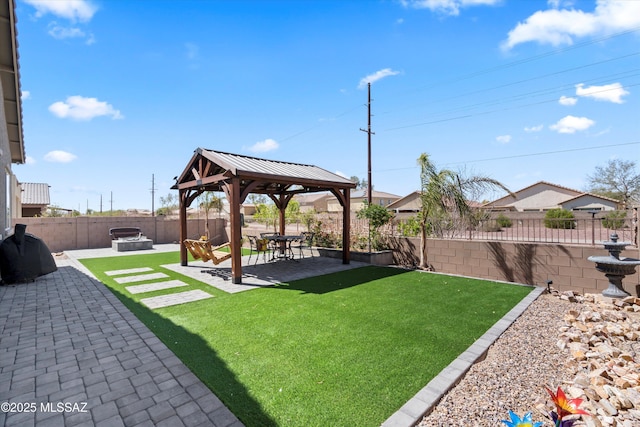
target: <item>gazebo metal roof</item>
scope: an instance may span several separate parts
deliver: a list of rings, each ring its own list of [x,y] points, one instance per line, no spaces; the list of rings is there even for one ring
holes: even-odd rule
[[[194,201],[197,196],[206,191],[224,191],[229,201],[232,256],[232,278],[235,283],[241,283],[241,258],[240,243],[241,237],[240,206],[250,193],[264,194],[271,198],[280,211],[280,233],[285,234],[284,212],[294,194],[328,191],[335,195],[343,207],[343,246],[343,263],[349,263],[350,257],[349,250],[350,190],[356,187],[353,182],[343,177],[316,166],[311,165],[271,160],[212,150],[202,148],[198,148],[172,188],[179,190],[181,229],[181,243],[187,238],[186,217],[186,209]],[[181,264],[187,265],[187,248],[181,244]]]
[[[335,188],[354,188],[355,184],[348,179],[319,167],[311,165],[272,160],[198,148],[182,174],[178,177],[175,189],[199,187],[203,188],[207,191],[223,191],[227,179],[233,176],[239,177],[244,181],[255,181],[251,193],[269,194],[285,192],[290,193],[303,193],[325,191]]]

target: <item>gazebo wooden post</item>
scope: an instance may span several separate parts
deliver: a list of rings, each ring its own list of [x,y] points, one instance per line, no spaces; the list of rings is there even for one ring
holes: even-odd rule
[[[350,199],[350,189],[347,188],[342,191],[344,195],[343,216],[343,264],[350,264]]]
[[[241,234],[240,199],[240,178],[232,176],[229,194],[230,212],[230,233],[231,251],[232,255],[231,262],[232,283],[237,284],[242,283]]]
[[[279,209],[279,231],[281,235],[285,235],[286,233],[286,206],[281,206]]]
[[[188,258],[186,246],[184,244],[184,240],[187,239],[187,213],[186,215],[187,207],[187,190],[179,190],[179,205],[180,239],[180,258],[182,266],[187,266]]]

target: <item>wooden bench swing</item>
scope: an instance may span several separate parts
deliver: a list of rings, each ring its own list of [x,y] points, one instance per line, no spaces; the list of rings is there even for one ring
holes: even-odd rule
[[[228,242],[218,246],[212,246],[210,241],[206,240],[202,240],[184,239],[184,245],[195,259],[199,259],[205,262],[211,261],[215,266],[232,257],[230,243]],[[223,251],[223,249],[228,247],[229,251]]]

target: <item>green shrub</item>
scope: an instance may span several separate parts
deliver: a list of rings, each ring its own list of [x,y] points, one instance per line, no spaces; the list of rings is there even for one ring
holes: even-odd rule
[[[624,227],[626,215],[626,211],[612,211],[607,214],[602,220],[602,226],[608,229],[619,229]]]
[[[411,217],[407,219],[398,223],[398,230],[400,234],[404,237],[417,237],[420,233],[420,226],[419,221],[417,217]]]
[[[548,211],[545,215],[544,223],[546,228],[559,229],[575,229],[575,223],[574,214],[566,209],[556,208]]]
[[[512,220],[507,217],[503,214],[499,214],[497,218],[496,219],[496,223],[501,227],[508,228],[512,226]]]

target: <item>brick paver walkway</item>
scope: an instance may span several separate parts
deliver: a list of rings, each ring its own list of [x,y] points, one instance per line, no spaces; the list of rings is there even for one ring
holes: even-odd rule
[[[0,413],[0,425],[11,426],[216,426],[243,426],[240,422],[205,385],[145,326],[102,284],[70,266],[62,266],[56,272],[40,278],[33,283],[0,287]]]

